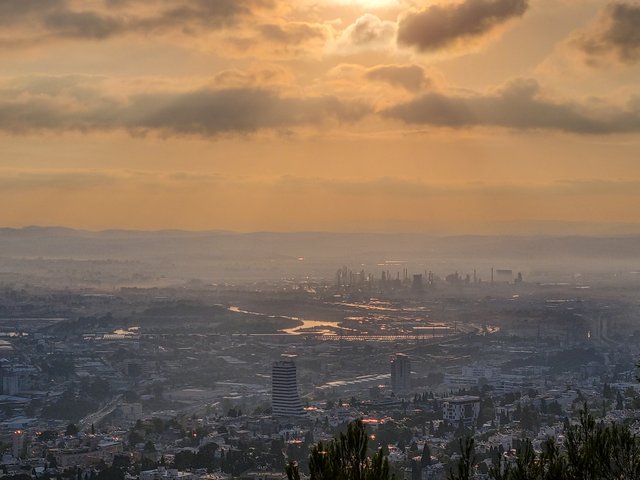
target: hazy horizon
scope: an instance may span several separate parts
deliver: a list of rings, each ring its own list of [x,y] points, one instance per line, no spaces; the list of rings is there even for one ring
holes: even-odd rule
[[[577,282],[581,284],[608,284],[612,282],[637,282],[640,278],[640,235],[436,235],[424,233],[268,232],[239,233],[215,231],[144,231],[110,230],[95,232],[62,228],[31,227],[22,229],[0,229],[0,279],[4,284],[27,283],[35,285],[116,289],[123,286],[151,287],[187,284],[191,281],[252,283],[258,281],[281,281],[290,278],[332,281],[337,269],[345,266],[356,271],[364,270],[377,278],[385,271],[397,275],[406,269],[408,274],[424,274],[428,271],[444,276],[454,272],[471,275],[475,273],[482,279],[490,278],[492,268],[504,268],[522,273],[527,282]]]
[[[199,229],[179,228],[130,228],[114,226],[106,226],[102,228],[86,228],[72,225],[46,224],[0,225],[0,230],[14,230],[18,231],[41,230],[45,231],[66,230],[91,233],[123,232],[156,233],[179,232],[194,234],[229,234],[244,235],[268,233],[280,234],[336,234],[355,235],[360,234],[383,235],[416,235],[440,237],[453,236],[517,236],[552,236],[606,237],[631,236],[640,235],[640,223],[600,223],[578,222],[541,221],[522,224],[516,224],[509,222],[498,224],[486,225],[484,229],[468,230],[442,227],[429,229],[401,230],[378,230],[374,229],[334,230],[329,229],[321,230],[240,230],[204,228]]]

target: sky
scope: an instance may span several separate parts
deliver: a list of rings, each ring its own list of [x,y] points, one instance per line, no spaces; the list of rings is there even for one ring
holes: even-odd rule
[[[640,230],[640,2],[586,0],[2,0],[0,8],[0,226],[57,225],[94,230],[114,228],[256,231],[338,231],[456,233],[626,233]]]

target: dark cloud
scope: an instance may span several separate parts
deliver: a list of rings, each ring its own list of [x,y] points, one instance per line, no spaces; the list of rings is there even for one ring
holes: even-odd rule
[[[141,95],[131,99],[132,106],[128,110],[128,127],[132,129],[151,129],[169,133],[211,135],[236,132],[249,133],[263,129],[286,128],[312,124],[319,124],[330,118],[343,122],[350,122],[360,119],[366,112],[366,108],[359,104],[346,104],[333,97],[290,98],[282,97],[273,92],[259,89],[229,89],[225,90],[202,90],[184,94],[168,95]]]
[[[496,27],[513,18],[522,16],[528,10],[528,0],[466,0],[459,4],[433,5],[419,11],[409,12],[400,19],[398,31],[398,44],[415,47],[423,51],[433,51],[454,45],[459,41],[475,38],[486,34]]]
[[[102,4],[84,5],[82,9],[75,8],[68,0],[2,0],[0,4],[0,25],[22,28],[30,28],[29,39],[31,44],[39,39],[49,41],[53,38],[79,38],[101,40],[117,35],[134,33],[147,34],[174,31],[190,34],[198,31],[216,29],[233,25],[241,18],[251,16],[255,8],[275,6],[273,0],[103,0]]]
[[[212,137],[223,134],[246,134],[264,130],[288,130],[306,126],[317,128],[325,124],[340,124],[357,122],[372,111],[365,103],[343,100],[333,96],[290,96],[283,94],[281,89],[267,89],[256,87],[203,88],[190,91],[161,91],[114,96],[107,94],[103,86],[112,84],[101,77],[75,76],[64,77],[37,77],[5,81],[0,87],[0,131],[21,134],[43,131],[78,131],[82,132],[124,130],[135,134],[156,133],[162,135],[193,135]],[[587,103],[553,100],[543,96],[536,81],[520,79],[510,82],[501,89],[487,94],[449,94],[433,91],[379,112],[383,118],[399,120],[408,124],[455,128],[498,127],[520,130],[550,130],[581,134],[640,133],[640,97],[633,98],[623,107],[608,105],[602,101]]]
[[[252,8],[269,4],[266,0],[182,0],[170,2],[155,0],[166,7],[159,14],[147,17],[137,18],[134,23],[135,28],[148,31],[160,28],[176,28],[184,31],[196,26],[206,28],[217,28],[221,26],[233,24],[239,17],[252,15]]]
[[[48,15],[43,19],[43,23],[47,30],[54,33],[59,36],[63,37],[93,39],[99,40],[104,39],[121,32],[126,31],[127,25],[123,20],[110,16],[101,15],[97,13],[88,11],[84,12],[60,11]]]
[[[375,81],[380,81],[388,83],[394,86],[399,86],[410,91],[417,91],[430,84],[430,80],[426,76],[423,68],[417,65],[382,65],[368,69],[365,75],[367,79]]]
[[[493,126],[526,130],[543,129],[582,134],[602,134],[640,132],[640,102],[631,100],[626,108],[599,108],[595,110],[586,105],[572,102],[559,102],[546,99],[539,94],[538,84],[532,80],[518,80],[509,83],[497,93],[485,95],[465,96],[453,96],[440,93],[428,93],[416,99],[390,108],[382,112],[383,116],[400,120],[409,124],[459,128],[479,126]]]
[[[23,22],[30,17],[34,17],[52,12],[66,10],[67,4],[67,0],[4,0],[0,2],[0,25],[10,25],[19,22]]]
[[[361,103],[345,102],[331,96],[297,97],[286,97],[274,91],[255,88],[205,89],[188,92],[161,92],[131,95],[124,100],[117,100],[106,95],[81,87],[84,82],[71,78],[66,81],[57,81],[48,89],[41,85],[47,81],[36,82],[37,88],[30,93],[25,82],[20,96],[14,94],[18,87],[14,85],[0,90],[0,130],[16,133],[26,133],[43,130],[60,131],[87,131],[125,129],[134,133],[157,132],[163,135],[191,135],[214,136],[225,133],[250,133],[265,129],[288,129],[306,125],[318,125],[331,120],[339,122],[355,122],[369,112],[369,108]],[[82,92],[76,95],[73,85],[75,81]]]
[[[629,64],[640,62],[640,3],[632,3],[615,2],[606,6],[596,22],[592,27],[575,35],[573,41],[589,58],[590,63],[597,63],[598,58],[613,56],[618,61]]]

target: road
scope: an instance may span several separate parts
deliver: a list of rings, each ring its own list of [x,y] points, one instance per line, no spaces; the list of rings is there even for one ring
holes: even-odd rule
[[[80,431],[85,430],[89,428],[93,424],[96,428],[103,419],[115,411],[119,404],[122,398],[122,394],[116,396],[112,399],[103,407],[99,410],[86,416],[78,422],[78,427]]]

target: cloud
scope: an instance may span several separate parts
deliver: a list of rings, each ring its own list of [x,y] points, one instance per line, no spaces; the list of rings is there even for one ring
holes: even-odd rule
[[[146,9],[144,14],[139,14],[132,23],[135,28],[144,31],[152,31],[156,29],[178,29],[184,32],[194,27],[199,27],[205,30],[209,30],[235,24],[240,18],[253,16],[255,9],[274,5],[268,0],[194,0],[163,1],[155,0],[165,8],[160,7],[160,13],[148,13]]]
[[[108,0],[93,2],[73,2],[69,0],[4,0],[0,5],[0,24],[8,28],[7,34],[0,38],[3,45],[16,45],[43,42],[58,38],[68,38],[102,40],[118,35],[133,34],[149,35],[176,32],[183,34],[191,34],[201,31],[207,32],[235,25],[240,19],[252,16],[257,9],[275,7],[275,0]]]
[[[294,82],[295,76],[288,70],[279,66],[270,65],[260,68],[246,69],[244,70],[232,69],[221,71],[214,76],[212,83],[217,88],[225,88],[252,87],[261,88],[276,86],[280,87],[291,86]]]
[[[508,83],[499,91],[487,94],[465,95],[452,95],[436,92],[431,92],[410,101],[393,106],[380,112],[384,117],[400,120],[408,124],[458,128],[468,128],[478,126],[502,127],[523,130],[552,130],[581,134],[604,134],[640,132],[640,100],[632,98],[625,108],[612,106],[584,104],[568,101],[558,101],[546,98],[541,94],[539,86],[535,80],[520,79]]]
[[[307,125],[318,126],[326,122],[356,122],[371,110],[363,103],[341,100],[333,96],[286,96],[276,90],[253,87],[221,88],[200,88],[188,91],[160,91],[130,94],[123,98],[111,96],[94,83],[94,89],[85,87],[92,81],[82,77],[45,77],[31,83],[34,91],[29,90],[30,81],[14,81],[0,87],[0,130],[15,133],[26,133],[43,130],[54,131],[92,131],[124,129],[137,134],[155,132],[165,135],[196,135],[211,137],[227,133],[251,133],[266,129],[290,129]]]
[[[67,8],[67,0],[6,0],[0,3],[0,25],[10,25],[19,22],[23,22],[30,18],[45,15],[51,12],[59,11]]]
[[[121,177],[112,173],[108,173],[101,171],[66,171],[44,170],[32,171],[25,170],[21,171],[0,171],[0,190],[5,191],[38,190],[44,189],[65,190],[91,189],[102,187],[110,187],[116,185]]]
[[[626,64],[632,64],[640,62],[640,3],[613,2],[607,5],[593,24],[587,28],[574,34],[568,42],[573,45],[585,54],[587,62],[593,66],[611,59]]]
[[[200,172],[196,173],[178,171],[164,172],[137,170],[70,169],[0,169],[0,190],[7,191],[59,190],[63,191],[76,190],[93,190],[97,188],[115,188],[132,187],[137,188],[149,186],[168,188],[195,188],[199,186],[209,187],[222,184],[228,185],[238,181],[215,173]]]
[[[159,94],[139,95],[132,98],[131,105],[127,110],[127,126],[131,129],[148,129],[175,134],[196,134],[206,136],[214,136],[221,133],[249,133],[264,129],[290,128],[305,125],[318,125],[330,119],[334,119],[344,123],[359,120],[366,112],[364,105],[344,103],[332,96],[318,97],[284,97],[272,91],[257,89],[228,89],[226,90],[204,90],[175,94]]]
[[[127,25],[124,20],[111,16],[101,15],[95,12],[88,11],[82,12],[63,11],[52,13],[43,18],[43,24],[47,30],[61,37],[91,39],[99,40],[104,39],[127,30]]]
[[[331,91],[343,98],[358,99],[373,106],[374,110],[380,110],[412,98],[417,94],[432,89],[436,89],[440,85],[444,84],[441,73],[431,68],[426,68],[417,64],[384,64],[367,67],[363,65],[351,63],[341,63],[330,69],[323,78],[321,83],[316,86],[317,91]]]
[[[418,65],[381,65],[368,69],[365,75],[367,79],[374,81],[379,81],[387,83],[394,86],[398,86],[410,91],[416,92],[431,84],[431,80],[427,77],[423,68]]]
[[[262,181],[279,191],[296,192],[303,193],[313,189],[328,191],[342,195],[357,196],[380,195],[382,191],[387,195],[395,197],[454,196],[467,195],[493,197],[497,195],[514,196],[580,196],[621,194],[636,197],[640,194],[640,180],[562,179],[549,182],[488,182],[478,181],[456,182],[432,182],[403,177],[389,176],[366,179],[286,176]]]
[[[640,179],[560,179],[547,182],[504,182],[464,181],[452,182],[432,181],[396,176],[387,176],[367,178],[321,177],[293,175],[255,176],[233,176],[212,172],[125,170],[81,169],[0,169],[0,187],[1,191],[70,190],[83,190],[150,187],[179,190],[210,189],[215,186],[254,191],[263,190],[284,193],[295,193],[306,194],[310,191],[317,193],[361,197],[385,195],[394,198],[405,197],[410,198],[434,196],[484,196],[492,198],[501,195],[513,197],[620,195],[636,197],[640,194]]]
[[[349,54],[357,51],[383,49],[388,49],[393,47],[393,42],[396,36],[397,26],[395,22],[387,21],[381,19],[375,15],[368,13],[358,18],[354,23],[346,27],[341,33],[337,40],[336,44],[335,53],[340,54]]]
[[[457,45],[461,42],[472,40],[487,34],[497,27],[514,18],[520,17],[528,10],[528,0],[465,0],[461,3],[445,4],[435,4],[421,10],[408,12],[400,18],[398,30],[398,44],[406,46],[414,47],[422,51],[434,51]]]
[[[269,23],[253,25],[246,25],[221,37],[218,49],[222,54],[227,56],[236,54],[253,56],[261,59],[269,58],[277,60],[289,59],[298,57],[319,56],[322,52],[327,42],[333,35],[333,29],[330,25],[322,23],[298,22],[278,22],[272,19]]]
[[[42,131],[60,132],[71,131],[89,132],[123,130],[138,135],[150,133],[165,136],[191,135],[211,138],[227,134],[249,134],[261,131],[290,131],[305,127],[318,128],[358,122],[372,112],[372,105],[378,104],[378,116],[383,119],[401,121],[407,124],[464,129],[479,127],[498,127],[519,130],[550,130],[579,134],[640,133],[640,97],[633,97],[622,107],[603,100],[576,101],[552,98],[544,94],[535,80],[520,79],[509,82],[499,89],[483,93],[455,93],[435,89],[406,101],[401,101],[401,95],[378,103],[371,95],[362,97],[309,94],[286,94],[286,73],[277,71],[257,70],[253,72],[224,71],[208,85],[184,89],[170,83],[155,83],[143,93],[136,81],[127,83],[110,78],[78,75],[57,77],[39,76],[11,79],[0,82],[0,131],[16,134],[25,134]],[[355,69],[350,73],[364,80],[373,75],[383,82],[401,82],[403,89],[411,89],[427,81],[418,66],[386,65],[368,68],[346,65]],[[275,75],[272,87],[259,86],[263,75]]]
[[[301,44],[311,40],[325,40],[328,35],[327,28],[319,24],[312,24],[301,22],[292,22],[281,25],[275,24],[265,24],[260,26],[259,30],[263,38],[273,42],[287,44]]]

